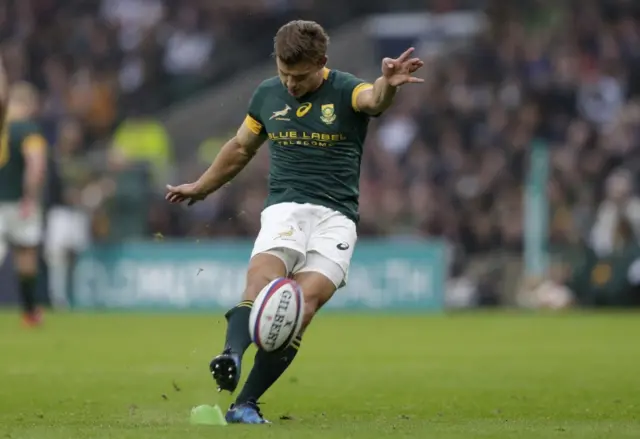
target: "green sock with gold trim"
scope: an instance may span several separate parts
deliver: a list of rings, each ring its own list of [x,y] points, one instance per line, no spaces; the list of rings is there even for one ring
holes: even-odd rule
[[[301,345],[301,334],[293,340],[291,345],[282,351],[276,352],[267,352],[259,349],[256,354],[254,364],[245,384],[236,400],[236,404],[244,403],[250,400],[256,401],[278,380],[293,361]]]
[[[227,329],[225,343],[225,350],[231,350],[232,352],[242,356],[252,342],[249,330],[249,318],[254,301],[246,300],[241,302],[225,314],[227,321]]]

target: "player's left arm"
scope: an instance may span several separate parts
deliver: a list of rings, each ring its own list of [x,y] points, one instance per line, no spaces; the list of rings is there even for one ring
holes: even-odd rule
[[[47,160],[47,141],[40,132],[36,131],[30,133],[25,136],[22,142],[22,153],[25,161],[24,192],[24,199],[33,203],[37,202],[40,198],[46,174]]]
[[[398,59],[384,58],[382,62],[382,75],[372,84],[362,84],[354,89],[352,100],[353,108],[357,111],[363,112],[370,115],[378,115],[382,113],[390,107],[399,87],[404,84],[411,83],[423,83],[423,79],[411,76],[424,65],[423,61],[418,58],[409,58],[415,48],[411,48],[405,51]]]

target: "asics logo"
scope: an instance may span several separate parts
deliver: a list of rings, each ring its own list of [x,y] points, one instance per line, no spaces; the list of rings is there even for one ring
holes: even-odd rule
[[[300,118],[304,116],[310,111],[312,107],[312,103],[306,103],[302,104],[296,111],[296,116]]]

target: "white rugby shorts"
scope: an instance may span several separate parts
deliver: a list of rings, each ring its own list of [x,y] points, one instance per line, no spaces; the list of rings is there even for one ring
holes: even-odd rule
[[[279,257],[285,265],[289,275],[311,271],[321,273],[330,279],[338,289],[346,284],[350,264],[357,238],[356,226],[354,222],[343,214],[323,206],[287,202],[269,206],[261,213],[261,229],[255,242],[251,257],[261,253],[268,253]]]
[[[41,212],[39,208],[33,211],[30,216],[26,218],[22,218],[20,214],[20,203],[0,203],[0,240],[7,241],[12,245],[24,247],[34,247],[40,244],[43,236],[43,221]]]
[[[53,254],[69,251],[79,252],[85,249],[89,245],[91,228],[89,215],[78,209],[66,207],[53,207],[48,212],[46,233],[44,238],[46,253]]]

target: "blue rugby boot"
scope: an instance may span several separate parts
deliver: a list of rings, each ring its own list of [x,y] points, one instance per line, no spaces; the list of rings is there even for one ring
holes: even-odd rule
[[[222,353],[214,358],[211,362],[209,366],[210,371],[218,386],[218,391],[226,390],[232,393],[234,392],[238,384],[241,374],[241,357],[237,354],[233,353],[230,349],[225,349]]]
[[[232,404],[225,416],[226,421],[230,424],[270,424],[270,422],[264,418],[258,406],[257,402],[253,400],[246,401],[248,402],[237,404]]]

